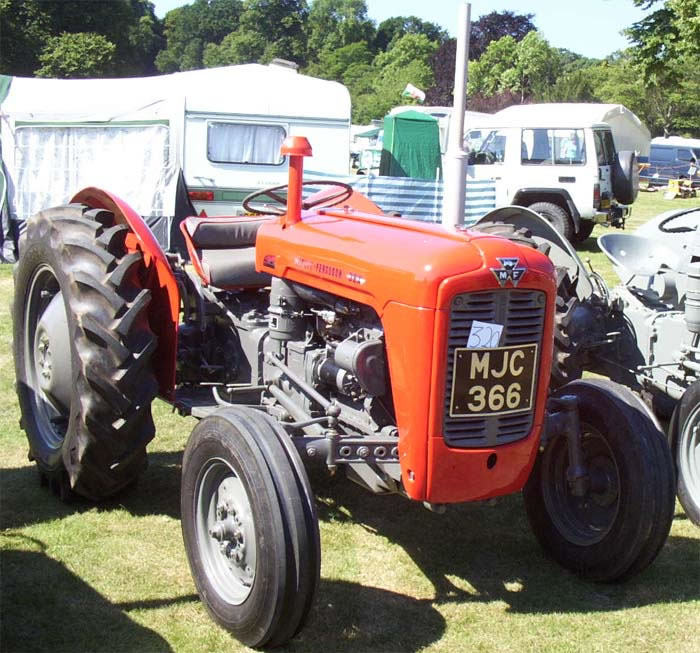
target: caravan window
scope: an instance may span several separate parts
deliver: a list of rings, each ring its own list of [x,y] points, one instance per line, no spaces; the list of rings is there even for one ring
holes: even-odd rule
[[[283,126],[246,123],[222,122],[209,122],[207,136],[207,155],[209,160],[216,163],[258,164],[277,165],[284,163],[284,158],[280,153],[280,148],[286,136],[286,131]]]
[[[581,129],[543,129],[522,129],[521,154],[521,162],[526,165],[531,164],[559,164],[582,165],[586,163],[584,133]]]
[[[76,190],[90,186],[105,188],[122,197],[128,197],[133,208],[143,216],[158,217],[171,212],[169,187],[177,176],[177,170],[170,154],[170,132],[168,123],[107,123],[17,124],[14,143],[17,173],[15,197],[17,215],[28,216],[56,202],[56,198],[69,198]]]

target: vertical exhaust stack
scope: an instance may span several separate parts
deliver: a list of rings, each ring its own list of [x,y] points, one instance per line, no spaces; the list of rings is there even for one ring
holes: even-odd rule
[[[444,184],[442,225],[447,228],[451,228],[464,222],[464,207],[466,188],[466,164],[467,154],[463,149],[464,119],[466,108],[466,84],[468,72],[468,62],[471,3],[465,2],[460,6],[458,22],[453,108],[444,167]]]
[[[305,137],[297,136],[291,136],[286,138],[281,147],[281,154],[284,156],[289,156],[289,178],[287,198],[287,211],[284,218],[284,222],[285,226],[289,226],[301,220],[302,195],[303,171],[303,158],[312,155],[312,150],[309,142]]]

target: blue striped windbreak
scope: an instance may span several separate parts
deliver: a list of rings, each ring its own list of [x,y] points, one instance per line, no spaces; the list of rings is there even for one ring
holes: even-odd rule
[[[334,176],[312,171],[305,171],[305,181],[312,177],[342,181],[350,185],[356,190],[366,195],[386,213],[397,212],[404,218],[432,222],[441,222],[444,186],[444,181],[432,181],[407,178],[368,175],[352,176]],[[468,180],[466,185],[465,206],[465,224],[471,224],[496,206],[495,180]],[[304,188],[304,196],[310,195],[323,188],[310,185]]]

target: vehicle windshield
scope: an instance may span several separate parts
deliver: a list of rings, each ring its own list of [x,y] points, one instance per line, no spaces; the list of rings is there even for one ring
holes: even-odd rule
[[[468,155],[468,164],[478,164],[478,165],[499,163],[503,162],[505,158],[506,142],[506,132],[503,130],[490,130],[480,141],[468,139],[473,144],[473,148]]]

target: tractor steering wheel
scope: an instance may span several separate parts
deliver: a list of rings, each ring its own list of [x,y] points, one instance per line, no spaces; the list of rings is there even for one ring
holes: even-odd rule
[[[696,209],[692,209],[689,211],[685,211],[681,213],[673,215],[665,219],[659,224],[658,229],[663,233],[684,233],[696,231],[698,227],[682,226],[673,228],[669,228],[667,225],[670,223],[692,211]]]
[[[269,215],[282,215],[286,214],[287,198],[278,193],[287,189],[288,185],[267,188],[254,192],[245,197],[242,204],[246,212],[254,214]],[[319,206],[330,207],[341,203],[348,199],[354,191],[351,186],[342,182],[325,180],[318,181],[303,181],[302,186],[333,186],[338,187],[337,191],[312,199],[302,201],[302,209],[307,210]],[[276,204],[260,203],[255,207],[253,203],[261,197],[267,197]]]

